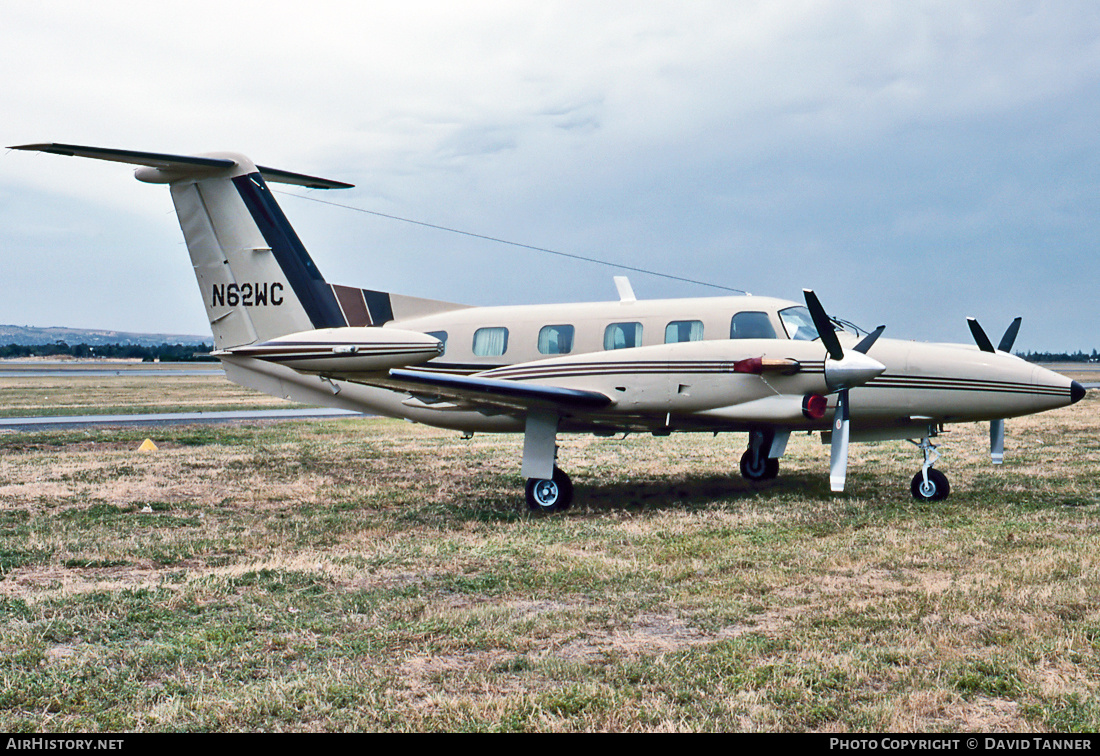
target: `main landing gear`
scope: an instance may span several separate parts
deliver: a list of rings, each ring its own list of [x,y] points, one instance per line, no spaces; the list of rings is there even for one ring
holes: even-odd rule
[[[532,478],[527,479],[525,492],[528,505],[531,510],[545,514],[568,509],[572,502],[573,494],[573,486],[569,476],[556,466],[553,469],[553,477],[547,480]]]
[[[749,446],[740,459],[740,471],[743,477],[751,481],[759,481],[775,479],[778,475],[779,469],[779,459],[785,447],[786,441],[789,434],[778,434],[773,431],[755,430],[749,433]]]
[[[756,454],[751,449],[745,451],[740,460],[740,471],[743,477],[752,481],[759,481],[775,479],[778,475],[779,469],[779,460]]]
[[[530,510],[546,514],[567,509],[572,504],[573,488],[570,478],[556,464],[557,451],[556,436],[560,418],[556,413],[533,411],[526,416],[523,458],[521,473],[527,480],[525,490],[527,502]]]
[[[941,472],[931,467],[940,457],[935,445],[931,443],[931,437],[936,435],[931,428],[929,435],[925,436],[919,444],[913,441],[924,454],[924,462],[920,471],[915,475],[911,482],[911,493],[916,500],[924,502],[944,500],[950,495],[950,486],[947,477]]]

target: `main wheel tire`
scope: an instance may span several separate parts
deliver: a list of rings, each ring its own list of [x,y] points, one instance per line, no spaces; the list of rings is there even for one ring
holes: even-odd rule
[[[528,505],[531,510],[547,514],[568,509],[571,504],[573,496],[573,487],[569,476],[555,466],[552,479],[547,480],[531,478],[527,480],[525,491]]]
[[[751,450],[746,450],[742,456],[740,462],[740,471],[743,477],[749,480],[756,481],[769,480],[777,477],[779,470],[779,460],[765,457],[759,460],[754,464],[753,457]]]
[[[950,493],[950,486],[947,478],[941,471],[931,467],[928,471],[928,480],[926,484],[923,473],[919,472],[913,478],[911,484],[911,493],[916,500],[925,502],[932,501],[940,501],[946,499]]]
[[[779,473],[779,459],[768,458],[766,461],[766,470],[765,479],[771,480],[776,478]]]

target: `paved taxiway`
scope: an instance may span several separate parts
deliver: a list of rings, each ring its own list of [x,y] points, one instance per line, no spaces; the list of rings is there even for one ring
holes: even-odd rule
[[[286,409],[96,415],[76,415],[0,418],[0,430],[42,430],[113,425],[155,425],[198,423],[211,423],[254,420],[280,420],[361,416],[353,411],[329,408]],[[29,360],[0,362],[0,377],[132,377],[225,376],[220,363],[127,363],[103,361],[51,361]]]
[[[307,419],[364,416],[359,413],[347,410],[327,408],[309,408],[305,409],[289,409],[135,414],[117,415],[84,415],[0,418],[0,430],[42,430],[113,425],[156,425],[199,423],[209,423],[255,420]]]

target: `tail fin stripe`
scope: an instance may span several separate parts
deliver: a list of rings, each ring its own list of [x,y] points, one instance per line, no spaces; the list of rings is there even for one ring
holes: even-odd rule
[[[368,326],[372,324],[362,290],[357,288],[332,284],[332,288],[341,307],[348,325],[353,326]]]
[[[370,316],[372,325],[381,325],[394,319],[390,295],[390,293],[367,290],[363,290],[363,294]]]
[[[259,172],[244,176],[239,176],[232,179],[244,203],[279,264],[314,327],[318,329],[347,326],[347,322],[331,287],[326,283],[288,221],[275,201]]]

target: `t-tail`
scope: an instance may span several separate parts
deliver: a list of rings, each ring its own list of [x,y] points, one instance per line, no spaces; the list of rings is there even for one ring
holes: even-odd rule
[[[268,182],[293,184],[318,189],[351,188],[350,184],[255,165],[248,157],[233,153],[209,153],[196,157],[60,144],[32,144],[12,148],[139,165],[134,177],[144,182],[168,184],[204,302],[216,346],[220,350],[263,343],[282,336],[321,329],[383,325],[395,318],[395,308],[411,315],[426,311],[454,308],[447,304],[327,283],[272,195]]]

